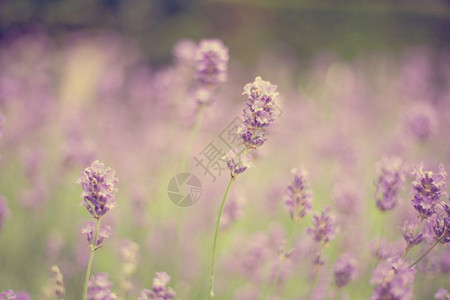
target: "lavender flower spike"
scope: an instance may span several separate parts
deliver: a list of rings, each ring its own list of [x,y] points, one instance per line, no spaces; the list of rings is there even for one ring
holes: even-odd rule
[[[96,243],[94,246],[95,230],[95,224],[92,222],[88,222],[83,228],[81,232],[86,235],[86,238],[88,243],[93,249],[97,249],[101,247],[103,243],[103,241],[111,236],[111,227],[107,225],[101,225],[98,234]]]
[[[356,261],[351,254],[347,253],[345,253],[340,256],[336,262],[334,268],[334,273],[335,283],[338,288],[342,287],[346,285],[351,281],[355,274],[355,271]]]
[[[313,217],[313,222],[314,228],[307,228],[307,233],[311,235],[314,240],[319,244],[323,244],[324,245],[328,243],[332,239],[333,239],[336,233],[334,222],[334,217],[330,215],[330,207],[325,207],[321,214],[316,213]]]
[[[153,285],[151,291],[147,289],[143,289],[140,296],[137,300],[147,300],[151,299],[162,300],[170,300],[174,298],[176,293],[171,287],[167,287],[167,285],[170,281],[170,277],[167,273],[163,272],[156,272],[156,276],[153,280]]]
[[[8,218],[11,214],[7,204],[6,198],[2,196],[0,196],[0,229],[1,231],[4,220]]]
[[[434,214],[436,205],[438,204],[442,195],[445,195],[445,190],[446,186],[445,179],[447,175],[443,165],[439,165],[439,170],[436,174],[431,171],[423,171],[423,166],[422,164],[417,167],[413,173],[416,177],[412,184],[412,190],[411,192],[414,196],[412,203],[414,207],[419,213],[422,218],[427,218]]]
[[[439,211],[436,215],[433,226],[433,230],[435,234],[435,239],[440,241],[443,245],[444,244],[450,243],[450,205],[442,201],[441,205],[443,209],[439,210]]]
[[[116,300],[119,298],[115,294],[111,292],[113,284],[109,279],[108,273],[99,273],[95,276],[92,276],[89,282],[88,289],[88,300]]]
[[[247,95],[246,103],[247,107],[243,110],[244,122],[243,127],[239,128],[238,134],[240,133],[245,145],[248,149],[255,149],[263,144],[267,140],[266,133],[266,128],[274,121],[275,109],[275,99],[278,95],[277,91],[277,86],[272,84],[268,81],[261,80],[261,77],[256,77],[254,82],[245,85],[243,95]]]
[[[214,86],[226,81],[227,79],[227,69],[229,57],[228,50],[220,40],[214,39],[205,39],[200,41],[195,57],[197,76],[199,80],[203,85]]]
[[[378,265],[373,272],[370,283],[376,286],[370,299],[373,300],[390,299],[407,300],[413,298],[413,283],[416,272],[414,268],[410,268],[400,257],[394,257],[389,259],[385,262]]]
[[[226,160],[228,169],[230,170],[231,178],[235,178],[237,174],[241,174],[242,173],[248,168],[252,166],[252,157],[250,154],[242,155],[238,154],[238,150],[234,149],[232,151],[231,149],[223,159]]]
[[[437,292],[434,295],[434,299],[439,300],[450,300],[450,294],[447,290],[443,288],[439,288]]]
[[[94,218],[100,218],[108,212],[108,211],[116,206],[115,199],[115,195],[119,189],[117,188],[118,180],[115,170],[113,170],[97,160],[92,163],[90,167],[86,168],[81,174],[77,183],[81,185],[83,190],[82,194],[83,200],[82,204],[85,206]]]
[[[398,157],[383,157],[377,164],[376,169],[377,177],[376,186],[376,190],[374,195],[376,202],[377,207],[382,211],[392,210],[398,203],[398,194],[400,190],[403,186],[405,179],[402,160]]]
[[[312,206],[312,201],[313,193],[310,189],[308,181],[308,174],[306,170],[303,166],[298,167],[300,168],[292,169],[291,172],[294,177],[292,182],[287,188],[286,195],[285,206],[289,212],[292,220],[298,220],[302,218],[311,210]]]
[[[419,225],[417,224],[410,224],[406,219],[405,221],[402,230],[404,238],[407,244],[408,249],[421,243],[424,239],[423,234],[419,232],[418,232],[416,236],[416,231]]]

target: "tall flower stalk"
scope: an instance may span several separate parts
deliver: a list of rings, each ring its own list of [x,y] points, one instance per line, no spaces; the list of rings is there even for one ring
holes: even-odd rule
[[[99,249],[102,245],[104,240],[111,235],[111,228],[108,226],[101,226],[101,218],[113,208],[116,206],[115,199],[115,195],[118,191],[117,187],[118,179],[115,171],[98,161],[94,161],[91,165],[82,172],[77,182],[82,186],[83,191],[81,195],[83,199],[82,203],[93,217],[96,221],[95,225],[91,222],[87,223],[81,231],[86,237],[90,250],[90,254],[85,277],[83,293],[83,300],[88,300],[88,295],[89,280],[91,272],[95,251]]]
[[[209,299],[214,298],[214,279],[215,265],[216,249],[221,219],[227,198],[231,185],[238,175],[244,172],[251,164],[252,157],[250,151],[258,148],[267,140],[266,133],[267,127],[274,121],[275,111],[275,99],[279,94],[276,92],[277,86],[261,79],[261,77],[256,77],[254,82],[245,85],[243,95],[247,95],[246,106],[243,111],[244,123],[238,130],[245,148],[241,152],[236,149],[231,150],[225,157],[230,173],[230,179],[227,185],[221,204],[216,222],[215,232],[213,241],[212,254],[210,273]]]

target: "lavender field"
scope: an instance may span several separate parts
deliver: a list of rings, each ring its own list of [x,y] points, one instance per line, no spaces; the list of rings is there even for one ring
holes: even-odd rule
[[[129,13],[126,25],[110,26],[106,12],[82,15],[83,5],[67,0],[67,9],[80,9],[72,18],[63,14],[35,15],[25,22],[10,1],[0,4],[0,84],[0,300],[24,299],[153,299],[216,300],[371,299],[375,300],[450,299],[450,202],[447,188],[450,157],[450,37],[444,34],[430,38],[434,21],[443,32],[449,32],[450,8],[426,11],[416,33],[392,46],[388,36],[364,49],[352,46],[345,31],[333,45],[307,34],[290,39],[293,29],[285,25],[274,25],[282,13],[280,8],[218,1],[205,6],[192,2],[168,1],[187,14],[157,11],[156,29],[146,38],[136,29],[146,18],[138,12],[148,7],[141,2],[130,12],[125,4],[119,10]],[[330,15],[330,9],[292,6],[299,10],[284,15]],[[243,21],[242,10],[253,21],[234,29],[223,25]],[[361,17],[351,7],[343,5],[338,13]],[[394,35],[410,24],[406,16]],[[211,19],[195,20],[201,13],[211,13]],[[265,31],[265,22],[281,30]],[[374,20],[374,25],[385,23],[383,18]],[[202,9],[189,12],[189,5]],[[376,29],[364,28],[370,36]],[[434,9],[443,3],[432,1]]]

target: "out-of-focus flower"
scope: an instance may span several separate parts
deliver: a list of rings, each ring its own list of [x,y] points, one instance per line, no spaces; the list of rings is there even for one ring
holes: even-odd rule
[[[436,131],[437,125],[437,114],[434,108],[430,104],[426,103],[420,103],[413,106],[407,114],[406,119],[406,124],[409,131],[415,138],[421,141],[425,141]]]
[[[392,210],[398,203],[398,194],[400,190],[403,186],[405,178],[404,173],[402,160],[398,157],[383,157],[377,164],[376,169],[377,177],[376,186],[376,190],[374,195],[376,202],[377,207],[382,211]]]
[[[99,218],[106,214],[108,211],[116,206],[115,199],[115,195],[119,189],[117,188],[118,180],[116,175],[116,171],[106,166],[97,160],[93,162],[91,166],[85,169],[81,174],[77,183],[81,184],[83,191],[81,196],[83,197],[83,204],[88,210],[94,218]]]
[[[394,257],[389,259],[385,262],[381,263],[374,269],[370,283],[375,286],[374,290],[370,299],[374,300],[389,299],[407,300],[413,298],[413,283],[416,272],[414,268],[410,268],[400,257]]]
[[[334,277],[336,286],[340,288],[346,285],[351,281],[355,274],[356,261],[352,255],[348,253],[345,253],[340,256],[336,262],[334,266]]]
[[[106,273],[97,273],[97,275],[91,277],[88,284],[88,300],[116,300],[119,298],[115,294],[111,292],[113,284],[109,279],[109,275]]]
[[[54,293],[58,298],[59,299],[63,299],[64,297],[65,291],[63,279],[63,276],[58,266],[54,265],[51,269],[54,281]]]
[[[306,170],[303,166],[299,167],[290,171],[293,176],[293,180],[291,184],[287,187],[286,195],[285,206],[289,212],[292,220],[298,220],[302,218],[311,210],[312,206],[312,201],[313,193],[309,186],[308,178],[308,174]]]
[[[139,245],[131,241],[125,241],[119,248],[119,257],[122,263],[121,275],[120,286],[121,295],[127,296],[133,289],[133,285],[130,279],[131,275],[135,272],[137,264],[138,255],[139,249]]]
[[[447,290],[443,288],[439,288],[437,292],[434,295],[434,299],[441,300],[450,300],[450,294]]]
[[[384,240],[374,240],[370,242],[369,247],[370,250],[372,255],[379,260],[386,260],[389,258],[401,255],[403,252],[403,244],[399,242],[393,243],[389,243]]]
[[[246,203],[246,199],[242,193],[240,192],[234,192],[234,193],[230,198],[225,205],[223,213],[221,220],[221,225],[220,223],[221,228],[226,228],[230,226],[233,222],[242,217],[243,213],[243,207],[244,207]]]
[[[151,299],[162,300],[169,300],[174,298],[176,293],[172,288],[167,286],[170,281],[170,277],[167,273],[163,272],[156,272],[156,276],[153,280],[152,290],[143,289],[139,298],[139,300],[147,300]]]
[[[195,56],[196,67],[198,80],[205,85],[216,85],[225,82],[227,79],[227,71],[229,56],[227,47],[225,47],[222,41],[215,39],[205,39],[200,41]]]
[[[235,150],[230,150],[224,158],[230,171],[233,178],[238,174],[242,173],[253,164],[251,162],[253,157],[249,154],[243,155],[238,154],[237,150],[233,149]]]
[[[111,227],[107,225],[102,225],[100,226],[97,238],[95,245],[92,244],[94,244],[95,234],[95,223],[91,222],[89,222],[85,224],[85,225],[82,229],[82,234],[85,234],[87,240],[89,245],[95,249],[101,247],[104,240],[110,237],[111,235]]]
[[[412,200],[412,204],[419,213],[422,218],[427,218],[435,213],[435,207],[439,202],[442,195],[445,195],[445,190],[446,186],[445,179],[447,175],[443,165],[439,165],[439,170],[436,174],[431,171],[423,171],[423,166],[422,164],[417,167],[413,173],[415,176],[415,181],[412,182],[412,189],[411,193],[415,196]]]
[[[4,220],[10,217],[11,213],[9,207],[8,207],[6,198],[4,196],[0,196],[0,229],[1,231]]]
[[[240,133],[246,147],[250,149],[255,149],[263,144],[267,140],[266,133],[266,128],[274,121],[275,111],[275,99],[278,95],[277,91],[277,86],[272,84],[268,81],[261,80],[261,77],[256,77],[254,82],[245,85],[243,95],[247,95],[246,103],[247,107],[243,110],[244,121],[244,125],[240,127],[238,133]]]
[[[187,39],[182,39],[177,42],[173,48],[172,54],[176,59],[178,63],[187,64],[191,64],[194,60],[197,53],[198,46],[197,45],[193,40]]]
[[[0,294],[0,300],[17,300],[17,296],[14,292],[13,290],[7,290],[1,293]]]
[[[424,240],[423,234],[419,232],[416,235],[416,231],[419,225],[417,223],[411,224],[406,220],[405,221],[402,230],[404,238],[407,244],[407,247],[410,248],[419,244]]]
[[[330,240],[334,238],[336,231],[334,221],[334,217],[330,213],[330,207],[325,207],[321,213],[315,213],[313,217],[313,227],[307,229],[308,234],[312,235],[313,240],[319,244],[323,244],[323,245],[327,244]]]

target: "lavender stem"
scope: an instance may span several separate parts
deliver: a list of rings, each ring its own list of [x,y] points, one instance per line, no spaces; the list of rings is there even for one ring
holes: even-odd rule
[[[97,218],[95,234],[95,237],[92,245],[91,246],[91,250],[88,264],[86,272],[84,285],[83,300],[87,300],[88,286],[88,284],[92,267],[94,255],[95,253],[100,225],[100,218]]]

